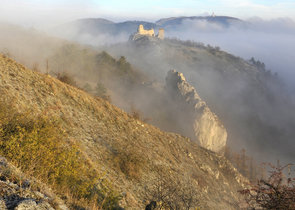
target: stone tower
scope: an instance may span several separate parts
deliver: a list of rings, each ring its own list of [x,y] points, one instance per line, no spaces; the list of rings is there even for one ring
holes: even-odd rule
[[[163,40],[164,38],[165,33],[163,28],[160,28],[157,36],[158,38]]]

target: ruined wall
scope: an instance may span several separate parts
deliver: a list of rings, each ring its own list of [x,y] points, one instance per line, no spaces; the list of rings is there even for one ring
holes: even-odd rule
[[[143,25],[141,25],[143,24],[139,25],[138,30],[138,34],[142,35],[155,36],[155,34],[154,29],[146,30],[145,30]]]

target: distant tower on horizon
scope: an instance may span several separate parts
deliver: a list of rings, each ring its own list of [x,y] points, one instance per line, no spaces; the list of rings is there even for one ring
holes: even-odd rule
[[[213,12],[211,16],[212,17],[216,17],[215,13]]]

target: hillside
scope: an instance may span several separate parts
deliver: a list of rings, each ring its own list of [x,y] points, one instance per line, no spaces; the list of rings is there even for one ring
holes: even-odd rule
[[[172,187],[183,186],[185,191],[185,186],[191,186],[197,192],[200,206],[208,209],[236,209],[239,202],[239,196],[237,192],[243,185],[244,180],[226,159],[198,146],[188,139],[176,134],[163,132],[157,128],[142,122],[132,117],[103,99],[95,98],[76,88],[65,84],[49,76],[34,72],[8,58],[0,56],[0,93],[3,98],[13,101],[13,105],[21,112],[34,109],[34,113],[46,114],[60,119],[62,125],[72,142],[77,143],[81,154],[91,162],[93,167],[105,175],[105,179],[113,183],[115,189],[122,195],[121,206],[127,209],[142,208],[153,198],[149,189],[157,185],[156,180],[164,181],[163,177],[169,177],[169,182]]]
[[[112,103],[127,111],[137,110],[143,114],[142,119],[147,119],[151,123],[167,131],[180,132],[174,127],[179,127],[179,122],[168,120],[170,115],[165,112],[170,104],[165,98],[164,90],[166,73],[172,68],[184,74],[190,84],[195,87],[202,99],[207,103],[209,107],[221,120],[228,132],[228,146],[238,150],[244,147],[248,152],[253,154],[260,160],[280,159],[287,162],[293,162],[295,157],[291,146],[294,135],[294,115],[289,111],[294,109],[293,96],[284,88],[284,83],[279,76],[266,69],[263,63],[255,60],[247,61],[224,51],[219,48],[189,41],[182,41],[174,39],[167,39],[163,41],[145,38],[132,42],[118,44],[96,50],[88,46],[85,46],[51,37],[39,32],[14,26],[0,25],[2,33],[0,35],[1,50],[26,66],[46,73],[46,61],[48,61],[49,72],[68,72],[77,82],[79,86],[86,89],[95,94],[96,87],[102,87],[103,93],[110,96]],[[114,24],[105,20],[100,20],[104,23]],[[185,136],[190,135],[184,132]],[[183,115],[180,110],[179,115]]]
[[[294,162],[294,151],[287,145],[292,145],[294,133],[292,127],[295,123],[295,118],[291,111],[295,106],[292,100],[293,97],[285,87],[283,80],[277,75],[266,69],[265,65],[261,62],[256,60],[248,61],[221,50],[218,47],[206,46],[202,43],[197,43],[189,41],[182,41],[175,39],[166,39],[162,41],[152,38],[144,37],[138,40],[111,46],[105,49],[113,55],[124,55],[131,64],[141,70],[153,80],[165,85],[164,80],[169,69],[175,69],[184,74],[190,84],[194,86],[202,98],[208,105],[213,112],[220,118],[228,132],[229,136],[228,146],[232,147],[239,150],[243,147],[251,153],[255,155],[257,159],[272,161],[276,159],[286,160],[286,162]],[[150,110],[158,110],[143,106],[147,104],[154,106],[153,101],[159,104],[159,97],[152,98],[152,96],[140,101],[134,100],[134,105],[138,107],[142,107],[142,112],[153,120],[153,123],[157,124],[164,129],[169,130],[169,126],[162,126],[158,121],[157,114],[153,114]]]

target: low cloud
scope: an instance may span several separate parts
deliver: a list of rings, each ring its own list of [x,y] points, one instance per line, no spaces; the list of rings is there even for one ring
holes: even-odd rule
[[[265,63],[267,68],[272,70],[274,72],[278,72],[280,76],[290,83],[293,82],[291,78],[295,76],[295,52],[294,54],[295,46],[295,23],[293,20],[286,18],[280,18],[267,21],[260,18],[252,18],[244,22],[232,22],[228,28],[220,24],[197,20],[194,21],[190,20],[183,21],[182,25],[180,26],[180,30],[167,31],[167,35],[171,37],[177,37],[184,40],[192,40],[215,46],[219,46],[224,50],[241,57],[245,59],[249,59],[253,57]]]

